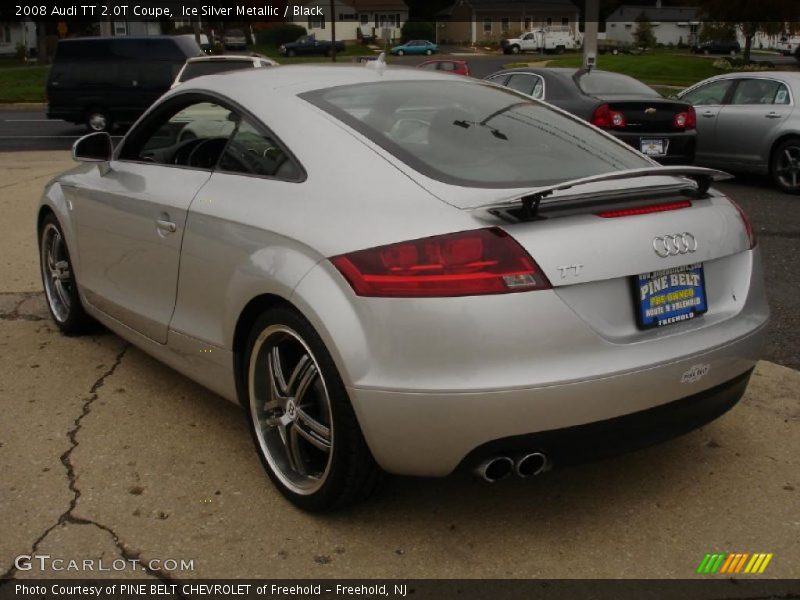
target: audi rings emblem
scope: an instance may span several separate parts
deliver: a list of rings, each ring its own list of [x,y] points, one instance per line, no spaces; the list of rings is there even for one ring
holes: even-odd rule
[[[652,246],[655,252],[658,256],[664,258],[686,254],[694,253],[698,247],[698,243],[695,237],[688,232],[674,234],[661,236],[654,238]]]

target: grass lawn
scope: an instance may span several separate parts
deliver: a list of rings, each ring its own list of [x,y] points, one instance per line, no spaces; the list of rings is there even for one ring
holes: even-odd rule
[[[649,85],[658,85],[686,87],[707,78],[722,73],[712,67],[713,59],[686,54],[653,53],[655,54],[632,55],[620,54],[615,56],[608,54],[598,56],[597,62],[600,69],[626,74],[640,80]],[[548,67],[580,67],[582,63],[582,55],[576,55],[557,58],[548,62]]]
[[[31,102],[45,102],[45,87],[49,66],[7,66],[4,62],[0,67],[0,103]]]

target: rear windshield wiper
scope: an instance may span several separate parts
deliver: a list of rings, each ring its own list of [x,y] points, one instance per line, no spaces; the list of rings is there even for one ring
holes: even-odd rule
[[[692,192],[699,197],[704,197],[713,182],[730,179],[734,176],[722,171],[707,168],[690,166],[663,166],[621,170],[566,181],[555,184],[533,188],[522,195],[518,194],[514,196],[476,207],[475,210],[513,208],[522,204],[525,218],[530,221],[535,218],[542,200],[556,192],[587,184],[610,181],[631,179],[649,176],[676,176],[683,177],[693,180],[696,184],[696,189]]]

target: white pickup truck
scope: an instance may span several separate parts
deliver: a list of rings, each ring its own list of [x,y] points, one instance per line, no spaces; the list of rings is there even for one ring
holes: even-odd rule
[[[800,36],[782,36],[779,41],[775,45],[775,49],[779,51],[782,55],[788,56],[796,54],[798,47],[800,47]]]
[[[544,52],[560,54],[566,50],[573,50],[580,47],[580,42],[568,28],[560,29],[551,29],[545,28],[524,33],[518,38],[509,38],[501,40],[501,48],[505,54],[518,54],[526,52]]]

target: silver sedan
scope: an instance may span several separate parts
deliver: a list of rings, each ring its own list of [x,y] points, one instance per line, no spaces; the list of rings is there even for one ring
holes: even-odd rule
[[[747,218],[731,200],[709,186],[724,173],[698,167],[662,167],[597,128],[537,100],[490,84],[426,71],[369,66],[256,69],[194,79],[170,91],[143,116],[113,152],[107,134],[93,134],[78,141],[72,152],[79,165],[47,185],[38,214],[41,272],[54,322],[67,334],[85,333],[97,321],[182,373],[242,406],[266,472],[283,495],[306,510],[328,510],[367,496],[381,472],[440,477],[465,467],[486,481],[537,475],[556,467],[647,445],[698,427],[732,408],[743,394],[760,349],[768,318],[758,248]],[[232,128],[185,140],[180,136],[193,118],[233,123]]]
[[[789,193],[800,194],[800,108],[800,72],[764,72],[760,73],[736,73],[717,76],[703,81],[681,93],[678,97],[696,107],[698,140],[695,163],[738,171],[748,171],[770,175],[778,188]]]

